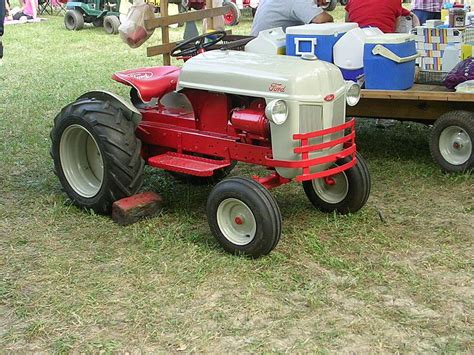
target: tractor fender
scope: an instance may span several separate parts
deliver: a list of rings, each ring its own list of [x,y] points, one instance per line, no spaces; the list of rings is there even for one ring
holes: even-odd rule
[[[142,116],[136,107],[134,107],[130,101],[118,95],[108,91],[102,90],[95,90],[86,93],[80,96],[77,100],[84,99],[94,99],[111,101],[115,102],[118,106],[124,110],[124,111],[129,113],[129,118],[133,121],[136,126],[141,122]]]

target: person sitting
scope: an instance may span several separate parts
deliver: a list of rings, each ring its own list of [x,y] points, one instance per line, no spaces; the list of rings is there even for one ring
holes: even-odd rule
[[[29,20],[33,19],[36,19],[37,15],[38,4],[38,0],[24,0],[24,3],[20,11],[14,14],[13,16],[13,20],[19,20],[23,17],[27,17],[25,18]]]
[[[395,32],[398,17],[403,16],[411,16],[410,11],[402,7],[401,0],[349,0],[349,2],[346,6],[346,22],[355,22],[361,27],[376,27],[385,33],[391,33]]]
[[[285,31],[287,27],[313,23],[320,23],[333,22],[333,17],[326,12],[320,7],[327,4],[327,0],[261,0],[254,18],[251,33],[252,36],[257,36],[260,31],[281,27]]]
[[[424,24],[427,20],[436,19],[441,19],[441,11],[443,0],[412,0],[412,11],[418,18],[421,24]]]

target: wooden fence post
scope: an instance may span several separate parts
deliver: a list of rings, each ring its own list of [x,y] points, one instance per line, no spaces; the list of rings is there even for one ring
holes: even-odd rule
[[[160,5],[160,13],[162,17],[167,17],[168,15],[168,0],[161,0]],[[170,42],[169,33],[169,25],[166,25],[162,27],[162,43],[168,43]],[[167,66],[171,65],[171,58],[169,53],[164,53],[163,56],[163,64]]]
[[[221,7],[213,7],[212,0],[206,0],[206,4],[209,3],[209,8],[202,10],[192,11],[185,13],[169,16],[168,15],[168,0],[161,0],[160,8],[161,12],[161,16],[145,21],[146,27],[149,30],[161,28],[162,32],[162,44],[160,45],[149,47],[147,49],[147,56],[163,55],[163,65],[170,65],[171,61],[170,52],[176,47],[177,43],[175,42],[170,43],[169,32],[169,25],[179,23],[208,19],[209,28],[214,25],[213,17],[222,16],[230,10],[229,5],[225,5]]]

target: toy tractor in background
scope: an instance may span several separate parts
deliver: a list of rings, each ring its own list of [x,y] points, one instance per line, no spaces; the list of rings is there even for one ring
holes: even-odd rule
[[[238,24],[240,20],[241,16],[241,10],[249,8],[253,9],[252,10],[252,14],[254,15],[258,6],[259,0],[223,0],[223,4],[231,6],[229,10],[224,16],[224,21],[225,25],[229,26],[233,26]],[[205,8],[206,2],[205,0],[171,0],[170,3],[181,4],[182,9],[189,10],[193,9],[196,10],[200,10]]]
[[[238,24],[240,20],[241,14],[241,10],[251,9],[252,13],[252,16],[255,16],[256,11],[259,4],[259,0],[224,0],[224,4],[231,4],[231,8],[224,16],[224,21],[227,26],[233,26]]]
[[[354,119],[346,121],[346,104],[356,105],[360,97],[360,88],[354,83],[345,82],[338,68],[311,55],[300,57],[270,55],[228,50],[206,50],[225,40],[226,32],[219,31],[196,37],[181,43],[172,51],[171,56],[186,59],[182,68],[171,66],[137,68],[115,73],[112,78],[119,83],[130,86],[130,101],[106,91],[92,91],[82,95],[74,102],[64,107],[54,120],[51,151],[56,173],[65,191],[75,205],[103,214],[110,213],[113,202],[138,193],[144,178],[144,165],[166,170],[181,179],[186,176],[192,182],[217,184],[208,197],[206,207],[208,222],[213,235],[227,252],[257,257],[268,254],[278,244],[282,231],[281,214],[277,202],[268,190],[294,181],[300,182],[309,201],[318,209],[325,212],[354,213],[364,206],[369,196],[371,183],[367,165],[356,149]],[[238,161],[266,168],[266,176],[249,178],[237,176],[224,179]]]
[[[129,1],[127,0],[83,0],[81,1],[68,1],[66,5],[66,12],[64,20],[65,26],[68,30],[80,30],[84,27],[84,23],[91,23],[97,27],[104,27],[105,32],[109,34],[118,34],[118,27],[120,26],[119,11],[121,1]]]

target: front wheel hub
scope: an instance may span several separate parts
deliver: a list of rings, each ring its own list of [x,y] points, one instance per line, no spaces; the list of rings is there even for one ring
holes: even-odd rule
[[[327,203],[333,204],[337,204],[342,202],[346,197],[349,191],[349,183],[345,172],[341,172],[337,174],[329,177],[317,179],[312,180],[313,187],[316,193],[321,199]]]
[[[227,198],[220,203],[217,210],[217,222],[222,233],[229,241],[236,245],[240,245],[241,246],[249,244],[255,237],[257,224],[256,220],[251,210],[244,202],[234,198]]]

